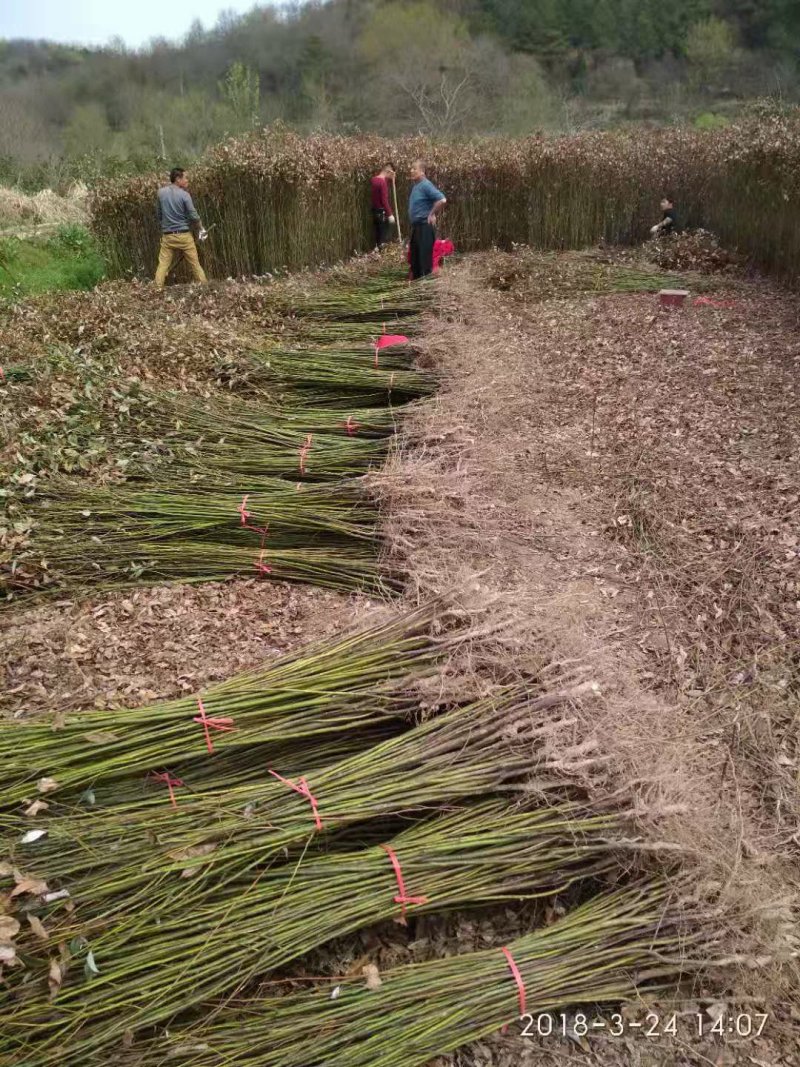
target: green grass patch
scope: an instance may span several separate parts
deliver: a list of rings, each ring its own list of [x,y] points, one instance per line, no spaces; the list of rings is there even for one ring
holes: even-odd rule
[[[62,226],[52,237],[28,239],[11,237],[0,240],[0,297],[11,298],[57,290],[89,290],[105,277],[105,264],[94,239],[87,229],[79,225]]]

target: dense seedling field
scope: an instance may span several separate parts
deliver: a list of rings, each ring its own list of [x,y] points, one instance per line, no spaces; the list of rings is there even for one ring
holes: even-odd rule
[[[432,174],[449,199],[443,225],[461,251],[526,244],[542,249],[578,249],[599,243],[630,244],[643,240],[658,215],[658,203],[664,192],[675,198],[681,226],[708,228],[762,269],[795,281],[800,273],[800,120],[795,110],[782,115],[755,119],[710,132],[675,128],[625,132],[591,132],[559,137],[499,138],[433,142],[420,138],[389,141],[374,137],[297,136],[280,126],[215,147],[193,173],[194,190],[205,222],[216,226],[209,250],[208,269],[219,278],[336,262],[370,246],[366,192],[370,175],[390,159],[398,166],[401,207],[407,194],[406,172],[414,158],[426,157]],[[113,271],[152,273],[158,238],[151,224],[151,204],[160,180],[154,176],[103,187],[94,200],[94,222],[106,242]]]

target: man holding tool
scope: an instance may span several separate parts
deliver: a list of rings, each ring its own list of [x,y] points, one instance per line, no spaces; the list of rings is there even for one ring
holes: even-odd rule
[[[188,263],[194,282],[207,283],[207,277],[200,263],[195,239],[203,242],[207,237],[207,232],[203,227],[188,190],[188,179],[183,168],[174,168],[170,173],[170,184],[158,189],[157,216],[162,235],[155,283],[158,288],[163,288],[168,274],[174,264],[184,257]]]

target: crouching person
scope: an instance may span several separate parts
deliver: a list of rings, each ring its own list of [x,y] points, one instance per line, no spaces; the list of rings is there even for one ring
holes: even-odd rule
[[[653,238],[669,235],[675,233],[677,228],[676,214],[673,200],[666,196],[661,199],[660,205],[662,212],[662,217],[660,221],[651,228],[650,233]]]

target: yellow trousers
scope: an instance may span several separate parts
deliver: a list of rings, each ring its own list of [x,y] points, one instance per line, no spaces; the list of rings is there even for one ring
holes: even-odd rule
[[[194,282],[207,283],[207,277],[200,263],[196,244],[193,235],[189,233],[174,233],[170,234],[162,234],[157,271],[155,278],[156,287],[163,288],[166,278],[173,265],[185,258],[190,268]]]

